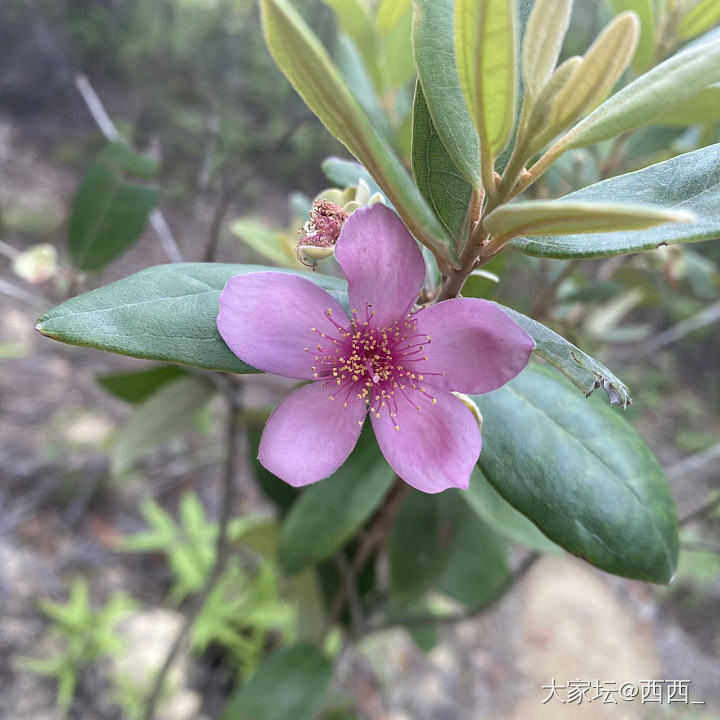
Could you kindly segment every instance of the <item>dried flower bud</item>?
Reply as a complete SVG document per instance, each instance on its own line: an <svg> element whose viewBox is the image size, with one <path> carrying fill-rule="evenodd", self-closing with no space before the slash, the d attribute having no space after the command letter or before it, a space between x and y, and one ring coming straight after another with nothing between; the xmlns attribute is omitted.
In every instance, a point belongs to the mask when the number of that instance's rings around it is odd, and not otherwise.
<svg viewBox="0 0 720 720"><path fill-rule="evenodd" d="M347 212L337 205L323 198L314 201L310 214L310 218L301 231L305 234L298 243L296 250L298 260L309 267L315 267L318 259L328 257L333 254L334 248L343 226L349 216ZM312 261L306 263L306 258Z"/></svg>

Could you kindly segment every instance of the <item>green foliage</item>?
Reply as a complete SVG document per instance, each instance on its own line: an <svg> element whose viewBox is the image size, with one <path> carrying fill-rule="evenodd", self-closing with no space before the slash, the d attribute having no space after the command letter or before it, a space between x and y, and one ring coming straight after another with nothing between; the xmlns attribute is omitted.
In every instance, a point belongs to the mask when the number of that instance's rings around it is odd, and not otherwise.
<svg viewBox="0 0 720 720"><path fill-rule="evenodd" d="M355 534L382 501L394 478L394 473L380 453L372 433L366 428L350 457L330 478L315 484L303 492L291 507L284 521L279 546L279 560L284 570L291 574L297 572L307 565L326 559Z"/></svg>
<svg viewBox="0 0 720 720"><path fill-rule="evenodd" d="M669 224L656 228L631 232L623 230L590 235L581 234L553 235L545 239L515 239L511 246L527 254L557 258L580 257L596 257L648 250L664 245L699 241L719 237L720 230L720 144L715 144L674 158L641 170L611 178L566 195L561 201L595 204L602 203L641 203L674 212L687 212L694 216L694 221Z"/></svg>
<svg viewBox="0 0 720 720"><path fill-rule="evenodd" d="M83 669L104 657L118 654L123 648L122 640L115 629L118 620L136 607L134 601L122 592L113 593L103 606L96 610L90 606L88 582L81 578L77 578L72 582L68 603L58 603L47 600L40 600L40 609L52 623L51 633L58 645L58 652L42 659L22 658L22 664L29 671L55 678L57 685L57 706L65 711L69 710L73 702L77 684Z"/></svg>
<svg viewBox="0 0 720 720"><path fill-rule="evenodd" d="M66 343L92 347L135 357L189 365L197 367L243 373L254 371L231 352L218 333L216 323L219 296L229 278L240 273L257 271L266 268L250 265L178 263L151 267L127 278L69 300L39 318L37 329L43 334ZM345 290L344 281L318 274L299 273L332 293Z"/></svg>
<svg viewBox="0 0 720 720"><path fill-rule="evenodd" d="M546 370L530 367L501 389L475 399L484 417L484 446L479 463L484 475L501 495L536 524L550 539L602 569L615 574L658 583L668 583L676 570L678 549L677 518L674 503L660 466L640 437L620 416L605 405L581 399L567 384Z"/></svg>
<svg viewBox="0 0 720 720"><path fill-rule="evenodd" d="M431 495L412 490L406 498L391 531L389 553L391 593L398 606L408 606L415 602L425 591L434 586L449 563L455 548L455 538L458 532L457 519L464 508L458 495L450 492Z"/></svg>
<svg viewBox="0 0 720 720"><path fill-rule="evenodd" d="M300 643L273 652L263 662L247 684L233 695L221 716L221 720L285 720L291 717L295 720L312 720L320 708L332 675L332 667L326 658L312 645Z"/></svg>
<svg viewBox="0 0 720 720"><path fill-rule="evenodd" d="M111 458L111 469L114 475L119 475L131 468L134 463L152 450L166 442L188 426L193 419L211 398L215 390L214 385L204 378L187 375L178 377L156 389L135 411L119 435L113 448Z"/></svg>
<svg viewBox="0 0 720 720"><path fill-rule="evenodd" d="M113 143L104 149L97 157L85 175L74 199L69 224L69 247L73 263L81 270L96 271L113 261L138 240L146 225L151 211L158 199L157 189L129 180L128 176L149 177L157 172L156 163L150 158L136 155L120 143Z"/></svg>
<svg viewBox="0 0 720 720"><path fill-rule="evenodd" d="M182 368L174 366L155 366L146 370L126 372L108 373L99 374L96 379L99 384L112 395L129 403L138 403L146 399L164 384L176 379L186 373Z"/></svg>

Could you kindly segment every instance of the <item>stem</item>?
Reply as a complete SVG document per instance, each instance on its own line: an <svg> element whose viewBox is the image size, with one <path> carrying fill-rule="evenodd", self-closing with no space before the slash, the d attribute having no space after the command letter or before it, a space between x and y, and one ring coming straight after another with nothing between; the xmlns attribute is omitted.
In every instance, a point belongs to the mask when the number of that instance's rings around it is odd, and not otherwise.
<svg viewBox="0 0 720 720"><path fill-rule="evenodd" d="M358 635L352 638L356 641L367 635L397 627L414 628L432 625L446 625L455 624L477 618L492 609L497 603L503 599L521 578L525 576L541 556L539 553L530 553L520 564L511 576L507 583L497 590L486 603L479 608L461 611L457 613L412 615L402 618L397 617L392 620L384 621L368 626Z"/></svg>
<svg viewBox="0 0 720 720"><path fill-rule="evenodd" d="M155 679L152 690L148 698L143 716L144 720L154 720L155 711L167 676L188 633L206 601L225 568L228 560L230 545L227 532L235 497L235 479L237 463L237 433L239 426L239 414L240 406L236 386L227 391L228 409L226 432L226 447L227 451L224 468L220 518L215 550L215 561L203 588L191 601L184 622L176 636Z"/></svg>
<svg viewBox="0 0 720 720"><path fill-rule="evenodd" d="M702 519L709 515L720 506L720 493L715 496L715 497L694 510L687 513L686 515L679 519L679 525L683 526L695 521Z"/></svg>
<svg viewBox="0 0 720 720"><path fill-rule="evenodd" d="M356 579L373 553L385 540L399 509L401 502L409 491L409 486L398 479L382 509L378 512L372 525L364 535L350 566L349 571L337 591L322 636L326 637L332 627L338 620L350 592L356 588Z"/></svg>

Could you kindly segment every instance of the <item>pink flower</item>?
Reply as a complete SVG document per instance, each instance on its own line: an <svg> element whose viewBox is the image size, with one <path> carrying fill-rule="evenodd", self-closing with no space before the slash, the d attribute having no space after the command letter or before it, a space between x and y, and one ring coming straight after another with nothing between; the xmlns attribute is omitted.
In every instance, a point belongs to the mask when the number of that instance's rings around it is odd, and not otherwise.
<svg viewBox="0 0 720 720"><path fill-rule="evenodd" d="M336 258L347 278L351 316L325 291L310 280L288 273L256 272L231 277L221 296L217 327L231 350L245 362L263 371L312 382L291 393L278 405L266 424L259 448L259 460L267 469L293 486L303 486L329 476L350 456L368 411L379 446L392 469L406 482L425 493L436 493L451 487L466 488L481 448L481 435L474 415L452 392L487 393L508 382L526 366L534 344L531 337L494 304L479 299L453 299L413 312L425 275L425 264L417 245L395 213L381 204L356 210L346 222L336 246Z"/></svg>

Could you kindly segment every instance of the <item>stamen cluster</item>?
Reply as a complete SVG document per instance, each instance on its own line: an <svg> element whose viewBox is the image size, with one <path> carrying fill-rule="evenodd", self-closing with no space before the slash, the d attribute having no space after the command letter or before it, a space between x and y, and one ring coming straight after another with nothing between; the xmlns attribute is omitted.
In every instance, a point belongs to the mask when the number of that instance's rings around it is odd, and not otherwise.
<svg viewBox="0 0 720 720"><path fill-rule="evenodd" d="M345 327L333 319L331 309L324 312L337 330L337 336L331 336L312 327L311 332L315 333L323 340L311 348L304 349L314 357L313 378L319 380L323 387L333 387L333 393L328 396L331 401L341 396L345 409L352 394L365 401L374 417L381 418L384 408L395 430L401 430L396 420L399 402L407 401L420 411L424 402L436 405L436 398L428 394L422 384L426 375L444 375L444 372L430 372L422 366L428 359L424 352L424 346L432 341L430 336L419 332L417 323L411 315L400 321L396 320L386 327L375 326L373 320L375 313L367 303L363 320L353 308L349 327Z"/></svg>

